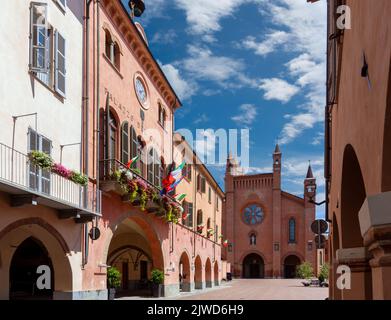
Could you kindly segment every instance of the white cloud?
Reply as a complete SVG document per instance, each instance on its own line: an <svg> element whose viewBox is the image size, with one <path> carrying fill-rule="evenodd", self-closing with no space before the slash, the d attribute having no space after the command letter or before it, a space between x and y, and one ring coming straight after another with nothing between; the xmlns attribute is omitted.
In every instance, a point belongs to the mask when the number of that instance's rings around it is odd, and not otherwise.
<svg viewBox="0 0 391 320"><path fill-rule="evenodd" d="M297 52L298 56L290 61L286 65L289 76L295 79L295 87L302 90L307 101L300 106L297 114L289 116L289 122L283 127L280 144L289 143L299 136L304 130L311 128L317 123L323 121L324 116L323 111L325 100L326 39L327 21L326 16L327 10L326 3L321 1L310 5L306 1L290 0L279 0L275 1L259 0L262 15L269 17L274 25L274 30L266 35L262 41L258 41L253 37L247 37L242 47L252 50L257 54L263 56L279 50Z"/></svg>
<svg viewBox="0 0 391 320"><path fill-rule="evenodd" d="M311 143L311 144L317 146L315 145L320 145L321 143L324 139L324 133L322 132L318 132L314 138L313 136L313 139Z"/></svg>
<svg viewBox="0 0 391 320"><path fill-rule="evenodd" d="M246 126L251 125L254 121L257 115L257 110L255 106L251 104L244 104L239 107L239 114L231 118L233 121L237 123L237 125Z"/></svg>
<svg viewBox="0 0 391 320"><path fill-rule="evenodd" d="M255 37L249 36L244 40L242 44L239 44L239 46L243 46L245 48L254 50L255 54L262 56L265 56L274 51L278 46L288 42L289 38L289 34L284 31L275 31L275 30L265 36L265 40L261 42L257 42Z"/></svg>
<svg viewBox="0 0 391 320"><path fill-rule="evenodd" d="M201 113L193 123L197 125L203 123L208 122L210 120L207 114L203 113L202 115Z"/></svg>
<svg viewBox="0 0 391 320"><path fill-rule="evenodd" d="M154 34L154 35L151 40L151 43L170 44L174 43L177 37L177 33L172 29L165 31L160 31Z"/></svg>
<svg viewBox="0 0 391 320"><path fill-rule="evenodd" d="M269 79L262 79L259 88L265 91L264 99L269 100L277 100L285 103L289 102L292 97L298 93L299 89L297 86L289 84L287 81L281 79L275 78Z"/></svg>
<svg viewBox="0 0 391 320"><path fill-rule="evenodd" d="M181 100L186 100L192 97L196 93L197 89L197 85L190 81L185 80L181 75L179 71L176 67L171 64L166 64L164 65L159 62L160 65L168 80L177 94Z"/></svg>
<svg viewBox="0 0 391 320"><path fill-rule="evenodd" d="M220 20L224 17L231 16L239 6L248 0L217 0L219 1L203 0L192 1L186 0L175 0L177 7L185 11L187 23L188 23L189 32L196 35L211 34L221 30Z"/></svg>
<svg viewBox="0 0 391 320"><path fill-rule="evenodd" d="M189 56L183 60L176 63L177 65L182 67L193 79L211 81L215 82L224 88L235 87L239 87L245 85L255 85L252 80L248 78L244 75L245 65L241 60L223 56L215 56L209 48L205 47L201 47L193 45L188 45L188 52Z"/></svg>

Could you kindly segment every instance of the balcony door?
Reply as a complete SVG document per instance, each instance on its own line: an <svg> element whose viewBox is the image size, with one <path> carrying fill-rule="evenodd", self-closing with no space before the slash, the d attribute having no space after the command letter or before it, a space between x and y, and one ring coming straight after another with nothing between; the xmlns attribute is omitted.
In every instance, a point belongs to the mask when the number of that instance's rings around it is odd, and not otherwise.
<svg viewBox="0 0 391 320"><path fill-rule="evenodd" d="M51 180L50 170L44 170L37 166L29 162L29 187L34 190L48 194L50 194L50 187L51 183L50 178ZM34 151L40 151L45 153L51 155L52 146L52 142L48 139L38 134L30 128L29 132L28 147L29 152Z"/></svg>

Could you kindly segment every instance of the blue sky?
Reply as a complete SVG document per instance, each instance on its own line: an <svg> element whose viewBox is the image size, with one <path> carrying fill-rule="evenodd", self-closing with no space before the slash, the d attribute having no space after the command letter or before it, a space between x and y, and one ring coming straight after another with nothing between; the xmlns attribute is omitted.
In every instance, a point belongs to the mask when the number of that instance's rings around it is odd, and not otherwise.
<svg viewBox="0 0 391 320"><path fill-rule="evenodd" d="M310 159L318 184L318 201L324 200L323 159L323 118L325 99L326 19L326 0L311 4L303 0L221 0L217 1L203 0L146 0L146 12L138 21L144 26L151 50L183 103L183 107L176 114L176 129L185 128L192 130L201 129L235 129L248 128L250 132L250 164L246 170L250 173L271 171L272 162L271 157L278 138L283 155L283 190L302 196L303 192L303 182ZM223 188L224 164L208 167ZM324 207L319 207L317 215L324 216Z"/></svg>

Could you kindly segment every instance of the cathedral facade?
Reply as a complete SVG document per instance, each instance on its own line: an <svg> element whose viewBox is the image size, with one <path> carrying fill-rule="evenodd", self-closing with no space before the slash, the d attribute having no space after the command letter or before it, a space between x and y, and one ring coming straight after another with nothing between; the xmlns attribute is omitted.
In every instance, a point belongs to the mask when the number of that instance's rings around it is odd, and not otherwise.
<svg viewBox="0 0 391 320"><path fill-rule="evenodd" d="M305 261L310 262L316 271L316 247L311 229L311 224L315 219L315 212L316 182L310 165L303 183L304 193L304 198L285 192L281 188L281 169L282 154L278 145L277 145L273 154L273 172L253 175L244 175L235 159L229 156L227 162L225 181L226 200L224 204L223 225L223 233L228 242L228 246L223 250L222 255L231 265L231 274L237 278L295 278L297 266Z"/></svg>

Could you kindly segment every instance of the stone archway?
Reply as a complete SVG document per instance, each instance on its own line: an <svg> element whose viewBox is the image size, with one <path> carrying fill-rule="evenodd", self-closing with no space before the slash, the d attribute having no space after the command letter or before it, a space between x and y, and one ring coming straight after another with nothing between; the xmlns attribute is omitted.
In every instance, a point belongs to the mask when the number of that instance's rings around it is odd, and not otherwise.
<svg viewBox="0 0 391 320"><path fill-rule="evenodd" d="M180 258L179 267L179 277L180 291L185 292L190 292L191 290L191 279L190 274L191 276L190 264L190 260L188 254L185 252L183 252Z"/></svg>
<svg viewBox="0 0 391 320"><path fill-rule="evenodd" d="M214 284L215 286L219 286L220 282L219 281L219 268L218 263L219 262L215 261L214 266Z"/></svg>
<svg viewBox="0 0 391 320"><path fill-rule="evenodd" d="M284 278L290 279L295 278L296 278L296 270L298 266L299 266L301 262L299 257L293 254L292 255L288 255L284 260L283 264L284 268Z"/></svg>
<svg viewBox="0 0 391 320"><path fill-rule="evenodd" d="M341 224L342 248L348 248L363 247L363 240L360 229L358 214L366 198L366 194L364 182L359 162L355 152L352 146L348 145L345 149L343 163L341 194Z"/></svg>
<svg viewBox="0 0 391 320"><path fill-rule="evenodd" d="M136 295L151 295L150 280L150 274L153 268L164 270L164 260L161 245L155 232L151 225L141 217L134 215L126 218L116 225L115 230L111 238L107 253L107 264L116 268L121 272L121 287L118 291L118 295L125 295L129 296Z"/></svg>
<svg viewBox="0 0 391 320"><path fill-rule="evenodd" d="M255 253L249 253L243 260L243 278L254 279L264 278L265 276L265 270L264 272L265 267L263 258L259 255Z"/></svg>
<svg viewBox="0 0 391 320"><path fill-rule="evenodd" d="M46 222L38 218L19 220L9 225L0 232L0 284L0 299L18 298L36 299L48 298L51 299L72 299L72 292L82 290L80 281L81 275L77 274L78 268L72 269L72 264L78 267L81 262L81 258L79 254L63 251L68 248L66 242L59 233L52 226L48 227ZM51 290L41 294L26 294L25 289L15 282L16 278L26 271L31 272L34 268L36 273L38 265L47 265L51 271L52 279ZM26 281L30 284L35 275L30 275L30 277L26 277ZM21 267L24 262L25 268Z"/></svg>
<svg viewBox="0 0 391 320"><path fill-rule="evenodd" d="M207 288L211 288L212 286L212 267L211 262L209 258L207 258L205 265L205 283Z"/></svg>
<svg viewBox="0 0 391 320"><path fill-rule="evenodd" d="M197 256L194 263L195 271L194 277L195 289L203 289L204 287L203 278L202 273L203 275L202 268L202 263L201 259L199 255L197 255Z"/></svg>
<svg viewBox="0 0 391 320"><path fill-rule="evenodd" d="M44 299L44 300L53 298L53 289L55 284L54 279L54 272L52 262L48 252L44 245L37 239L33 237L29 237L20 244L16 250L12 258L10 268L10 292L9 296L10 300ZM37 281L41 274L36 272L40 266L47 266L49 269L45 272L50 272L48 278L43 281L45 288L43 289L38 288Z"/></svg>
<svg viewBox="0 0 391 320"><path fill-rule="evenodd" d="M337 264L343 264L349 266L351 273L351 290L342 290L342 299L350 300L351 299L372 299L372 281L371 270L369 264L369 258L364 247L363 239L361 232L358 214L366 198L366 191L363 177L359 161L354 149L351 145L347 145L344 152L341 191L340 225L341 239L340 248L337 254L339 260ZM353 259L351 253L354 252Z"/></svg>
<svg viewBox="0 0 391 320"><path fill-rule="evenodd" d="M390 167L391 159L391 65L390 65L388 85L387 107L386 108L385 114L384 129L383 148L382 171L382 192L386 192L391 191L391 165Z"/></svg>

